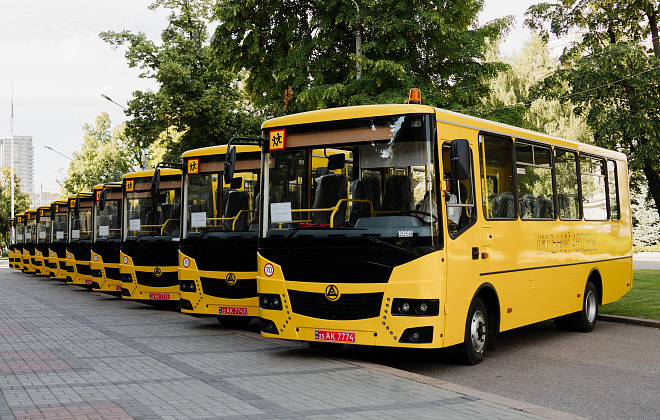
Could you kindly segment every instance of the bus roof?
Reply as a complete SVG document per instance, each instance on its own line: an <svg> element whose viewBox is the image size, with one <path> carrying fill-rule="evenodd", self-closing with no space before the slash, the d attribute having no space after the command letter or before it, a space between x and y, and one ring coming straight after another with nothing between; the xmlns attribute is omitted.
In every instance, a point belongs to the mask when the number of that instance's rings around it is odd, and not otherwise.
<svg viewBox="0 0 660 420"><path fill-rule="evenodd" d="M123 175L122 179L141 178L152 177L155 169L151 168L145 170L128 173ZM182 171L179 169L165 168L161 168L160 171L161 176L176 175L181 175Z"/></svg>
<svg viewBox="0 0 660 420"><path fill-rule="evenodd" d="M373 117L412 114L435 114L436 120L440 122L512 137L554 144L577 150L584 153L593 154L624 161L628 160L625 154L596 146L546 134L453 111L423 105L401 104L391 104L387 105L368 105L325 109L289 115L272 119L263 123L262 129L275 128L286 126L298 125Z"/></svg>
<svg viewBox="0 0 660 420"><path fill-rule="evenodd" d="M227 145L215 145L217 146L212 146L190 150L183 153L182 157L187 158L199 156L218 155L226 154ZM260 152L261 148L257 145L235 144L236 148L237 154L251 152Z"/></svg>

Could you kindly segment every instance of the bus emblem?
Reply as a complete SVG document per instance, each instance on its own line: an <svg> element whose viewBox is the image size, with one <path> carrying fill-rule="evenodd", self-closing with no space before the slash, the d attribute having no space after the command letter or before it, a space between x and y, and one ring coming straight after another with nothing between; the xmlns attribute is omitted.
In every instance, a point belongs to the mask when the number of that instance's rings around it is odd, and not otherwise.
<svg viewBox="0 0 660 420"><path fill-rule="evenodd" d="M340 293L338 289L335 285L328 285L325 290L325 294L326 298L330 301L337 301L340 297Z"/></svg>
<svg viewBox="0 0 660 420"><path fill-rule="evenodd" d="M237 279L236 278L234 274L235 273L228 273L226 277L226 280L227 284L232 285L236 284Z"/></svg>
<svg viewBox="0 0 660 420"><path fill-rule="evenodd" d="M161 269L159 267L155 267L153 272L156 277L160 277L162 273Z"/></svg>

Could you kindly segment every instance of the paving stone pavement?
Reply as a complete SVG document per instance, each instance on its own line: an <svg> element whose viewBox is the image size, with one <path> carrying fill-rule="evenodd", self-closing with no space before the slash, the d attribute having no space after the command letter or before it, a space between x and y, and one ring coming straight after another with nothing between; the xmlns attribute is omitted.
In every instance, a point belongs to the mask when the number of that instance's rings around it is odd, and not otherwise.
<svg viewBox="0 0 660 420"><path fill-rule="evenodd" d="M274 418L289 419L362 418L504 419L575 418L570 415L479 392L442 381L367 363L347 362L311 351L303 344L263 339L257 333L224 328L213 318L198 318L172 311L158 309L9 269L5 259L0 267L0 419L159 419Z"/></svg>

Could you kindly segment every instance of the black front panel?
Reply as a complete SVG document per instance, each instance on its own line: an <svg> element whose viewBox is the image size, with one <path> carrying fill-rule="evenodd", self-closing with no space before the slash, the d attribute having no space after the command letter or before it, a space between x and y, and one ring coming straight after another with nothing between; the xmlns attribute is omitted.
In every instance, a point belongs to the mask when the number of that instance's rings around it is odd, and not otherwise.
<svg viewBox="0 0 660 420"><path fill-rule="evenodd" d="M120 242L119 239L107 239L109 240L98 241L92 245L92 249L96 254L100 255L104 263L119 263Z"/></svg>
<svg viewBox="0 0 660 420"><path fill-rule="evenodd" d="M200 278L202 285L202 290L204 294L221 298L235 299L255 297L257 296L257 285L256 278L252 279L236 280L235 284L231 285L224 279L220 279L201 277Z"/></svg>
<svg viewBox="0 0 660 420"><path fill-rule="evenodd" d="M82 241L73 242L66 245L67 251L73 254L73 258L77 261L90 261L91 257L91 241L84 241L80 240Z"/></svg>
<svg viewBox="0 0 660 420"><path fill-rule="evenodd" d="M395 244L383 243L378 243L365 238L327 238L321 239L296 237L291 239L275 238L262 239L264 246L260 247L259 251L263 257L281 266L285 279L291 281L329 283L388 283L393 268L411 261L433 251L433 248L402 248ZM405 245L403 239L400 245Z"/></svg>
<svg viewBox="0 0 660 420"><path fill-rule="evenodd" d="M154 272L147 272L137 271L135 272L138 284L149 287L166 287L177 286L179 285L178 276L178 272L159 272L158 268L154 268ZM159 276L155 275L159 273Z"/></svg>
<svg viewBox="0 0 660 420"><path fill-rule="evenodd" d="M328 300L324 293L315 293L292 290L288 290L291 301L292 311L297 314L320 319L337 320L352 320L372 318L380 316L380 311L383 295L383 293L341 294L337 300L333 301Z"/></svg>
<svg viewBox="0 0 660 420"><path fill-rule="evenodd" d="M127 241L121 243L121 251L132 258L134 266L160 267L167 266L178 266L178 257L179 241L172 241L172 237L141 237L136 240Z"/></svg>
<svg viewBox="0 0 660 420"><path fill-rule="evenodd" d="M114 280L120 280L120 273L119 268L115 268L105 267L105 270L106 278Z"/></svg>
<svg viewBox="0 0 660 420"><path fill-rule="evenodd" d="M181 243L181 252L195 260L199 270L210 271L221 271L248 272L257 270L257 237L256 236L247 238L243 237L232 238L231 236L216 238L212 236L207 236L200 239L194 238L183 240Z"/></svg>
<svg viewBox="0 0 660 420"><path fill-rule="evenodd" d="M78 274L83 275L91 275L91 271L90 266L89 264L76 264L76 266Z"/></svg>

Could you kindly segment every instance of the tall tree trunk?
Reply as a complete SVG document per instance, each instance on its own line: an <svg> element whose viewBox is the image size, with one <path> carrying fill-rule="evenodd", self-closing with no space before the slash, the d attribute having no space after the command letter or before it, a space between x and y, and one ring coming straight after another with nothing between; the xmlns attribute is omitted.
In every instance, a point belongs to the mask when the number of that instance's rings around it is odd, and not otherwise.
<svg viewBox="0 0 660 420"><path fill-rule="evenodd" d="M659 10L654 10L650 3L649 5L648 5L649 9L645 12L648 18L652 39L652 43L655 57L660 59L660 42L658 24L658 14Z"/></svg>
<svg viewBox="0 0 660 420"><path fill-rule="evenodd" d="M656 209L658 209L658 213L660 214L660 176L656 170L650 164L646 164L643 169L645 175L648 183L649 191L655 203Z"/></svg>

